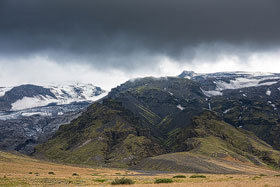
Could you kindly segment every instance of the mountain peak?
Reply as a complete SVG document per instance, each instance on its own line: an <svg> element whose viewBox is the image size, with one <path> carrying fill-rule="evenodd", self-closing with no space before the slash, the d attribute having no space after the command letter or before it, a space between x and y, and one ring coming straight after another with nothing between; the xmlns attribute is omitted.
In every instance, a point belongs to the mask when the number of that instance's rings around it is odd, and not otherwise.
<svg viewBox="0 0 280 187"><path fill-rule="evenodd" d="M194 71L184 71L177 77L182 78L189 78L193 77L197 75Z"/></svg>

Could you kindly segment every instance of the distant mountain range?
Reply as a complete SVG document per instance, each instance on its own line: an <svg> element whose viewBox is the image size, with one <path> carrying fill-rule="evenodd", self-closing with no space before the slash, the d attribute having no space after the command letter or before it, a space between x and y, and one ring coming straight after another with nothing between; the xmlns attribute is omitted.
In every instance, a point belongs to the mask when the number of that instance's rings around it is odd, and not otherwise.
<svg viewBox="0 0 280 187"><path fill-rule="evenodd" d="M0 111L15 111L32 108L50 105L57 105L70 104L76 102L91 102L101 98L106 92L99 87L97 87L91 84L70 84L66 85L52 85L46 86L28 85L24 85L13 87L0 87Z"/></svg>
<svg viewBox="0 0 280 187"><path fill-rule="evenodd" d="M0 148L6 150L16 150L25 153L29 153L33 152L33 147L37 144L45 141L55 133L61 124L68 123L79 115L81 111L85 109L91 103L101 98L107 94L107 92L91 84L80 84L69 84L57 85L53 84L48 86L28 85L22 85L14 87L0 87Z"/></svg>
<svg viewBox="0 0 280 187"><path fill-rule="evenodd" d="M246 165L268 165L272 167L280 167L280 74L268 73L226 72L207 74L199 74L189 71L185 71L177 77L168 77L158 78L148 77L129 81L111 90L108 95L99 102L91 105L77 118L68 124L62 125L52 138L36 147L34 155L39 157L67 163L117 167L128 167L136 169L166 170L190 172L227 173L237 173L231 166Z"/></svg>

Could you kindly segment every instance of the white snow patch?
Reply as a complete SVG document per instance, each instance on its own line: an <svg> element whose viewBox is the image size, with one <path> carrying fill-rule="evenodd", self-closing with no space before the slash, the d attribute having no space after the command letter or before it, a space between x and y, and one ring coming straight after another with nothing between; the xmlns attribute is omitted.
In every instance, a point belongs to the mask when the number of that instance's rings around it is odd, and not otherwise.
<svg viewBox="0 0 280 187"><path fill-rule="evenodd" d="M241 94L245 97L247 97L247 95L245 94Z"/></svg>
<svg viewBox="0 0 280 187"><path fill-rule="evenodd" d="M185 76L184 78L189 79L193 78L190 76Z"/></svg>
<svg viewBox="0 0 280 187"><path fill-rule="evenodd" d="M101 94L97 96L94 96L94 98L91 98L92 103L93 101L97 101L102 98L108 95L109 92L106 91Z"/></svg>
<svg viewBox="0 0 280 187"><path fill-rule="evenodd" d="M230 89L239 89L243 88L254 87L268 85L272 85L277 83L277 81L274 81L272 80L268 82L259 83L262 81L270 79L277 79L275 78L270 78L272 77L267 78L263 78L259 79L255 78L245 78L239 77L234 80L230 80L230 82L218 81L213 82L216 84L216 90L223 91L221 90Z"/></svg>
<svg viewBox="0 0 280 187"><path fill-rule="evenodd" d="M55 95L58 100L57 104L68 104L73 102L90 101L95 101L102 98L95 95L98 90L97 89L94 85L90 84L85 84L75 83L77 84L73 84L55 85L45 86L45 88L49 88L54 95ZM103 94L103 98L105 96L104 93L108 94L108 93L103 91L103 92L99 94Z"/></svg>
<svg viewBox="0 0 280 187"><path fill-rule="evenodd" d="M168 92L171 96L175 95L173 93L168 91Z"/></svg>
<svg viewBox="0 0 280 187"><path fill-rule="evenodd" d="M31 113L23 113L20 115L27 117L35 115L46 116L52 116L52 114L51 113L41 112L35 112Z"/></svg>
<svg viewBox="0 0 280 187"><path fill-rule="evenodd" d="M21 110L31 108L43 106L45 106L49 104L58 101L54 98L49 96L44 96L40 95L42 96L29 97L25 97L21 99L16 101L17 102L12 103L12 111Z"/></svg>
<svg viewBox="0 0 280 187"><path fill-rule="evenodd" d="M208 105L209 110L212 110L211 105L209 102Z"/></svg>
<svg viewBox="0 0 280 187"><path fill-rule="evenodd" d="M268 88L265 94L269 96L271 95L271 90L269 89Z"/></svg>
<svg viewBox="0 0 280 187"><path fill-rule="evenodd" d="M272 76L275 74L268 72L242 72L238 73L235 74L245 74L250 75L255 77L258 76Z"/></svg>
<svg viewBox="0 0 280 187"><path fill-rule="evenodd" d="M0 97L4 96L6 92L12 89L12 87L2 87L4 88L0 88Z"/></svg>
<svg viewBox="0 0 280 187"><path fill-rule="evenodd" d="M4 114L0 114L0 120L4 120L15 119L18 117L18 114L12 113L13 114L4 115L6 114L2 115Z"/></svg>
<svg viewBox="0 0 280 187"><path fill-rule="evenodd" d="M271 106L275 109L273 110L277 110L276 105L272 103L271 102Z"/></svg>
<svg viewBox="0 0 280 187"><path fill-rule="evenodd" d="M208 97L215 96L223 95L224 94L220 91L215 90L207 91L206 91L201 88L201 90L204 94L205 95Z"/></svg>
<svg viewBox="0 0 280 187"><path fill-rule="evenodd" d="M181 110L182 110L186 109L179 104L178 106L177 104L177 108Z"/></svg>
<svg viewBox="0 0 280 187"><path fill-rule="evenodd" d="M61 112L58 112L57 115L63 115L65 113Z"/></svg>
<svg viewBox="0 0 280 187"><path fill-rule="evenodd" d="M229 111L233 109L228 109L223 112L225 114L229 112Z"/></svg>

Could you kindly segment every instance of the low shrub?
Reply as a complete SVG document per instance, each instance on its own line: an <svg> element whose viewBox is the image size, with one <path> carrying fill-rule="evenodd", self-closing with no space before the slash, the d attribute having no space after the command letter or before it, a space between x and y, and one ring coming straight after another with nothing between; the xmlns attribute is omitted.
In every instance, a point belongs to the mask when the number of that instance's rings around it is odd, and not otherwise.
<svg viewBox="0 0 280 187"><path fill-rule="evenodd" d="M94 179L95 182L98 182L102 183L108 180L106 179Z"/></svg>
<svg viewBox="0 0 280 187"><path fill-rule="evenodd" d="M79 174L75 173L73 173L72 176L79 176Z"/></svg>
<svg viewBox="0 0 280 187"><path fill-rule="evenodd" d="M190 178L206 178L206 176L202 175L194 175L190 176Z"/></svg>
<svg viewBox="0 0 280 187"><path fill-rule="evenodd" d="M130 184L128 185L133 184L136 183L132 180L128 178L119 178L121 179L116 178L114 181L113 180L111 184L114 185Z"/></svg>
<svg viewBox="0 0 280 187"><path fill-rule="evenodd" d="M50 175L55 175L55 173L51 171L47 173Z"/></svg>
<svg viewBox="0 0 280 187"><path fill-rule="evenodd" d="M28 174L33 174L33 172L29 172Z"/></svg>
<svg viewBox="0 0 280 187"><path fill-rule="evenodd" d="M175 175L177 176L173 176L173 178L186 178L186 176L182 175Z"/></svg>
<svg viewBox="0 0 280 187"><path fill-rule="evenodd" d="M162 179L156 179L154 183L158 183L156 184L161 183L171 183L174 181L172 179L164 178Z"/></svg>
<svg viewBox="0 0 280 187"><path fill-rule="evenodd" d="M251 179L253 180L260 179L262 177L256 176Z"/></svg>
<svg viewBox="0 0 280 187"><path fill-rule="evenodd" d="M265 174L261 174L258 176L268 176Z"/></svg>

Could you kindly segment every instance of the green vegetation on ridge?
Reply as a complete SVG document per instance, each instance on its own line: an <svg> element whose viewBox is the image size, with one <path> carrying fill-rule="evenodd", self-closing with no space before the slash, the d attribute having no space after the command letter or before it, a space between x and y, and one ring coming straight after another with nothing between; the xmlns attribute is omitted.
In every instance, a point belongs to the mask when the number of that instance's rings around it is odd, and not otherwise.
<svg viewBox="0 0 280 187"><path fill-rule="evenodd" d="M145 78L139 80L131 81L112 90L107 99L104 99L102 103L96 103L92 105L78 118L71 123L61 126L55 136L45 143L36 147L35 155L41 157L61 162L76 164L83 164L95 166L128 167L140 169L171 170L190 172L223 173L221 172L235 173L234 169L227 168L209 160L211 158L247 164L268 165L279 168L280 160L280 153L249 131L235 127L226 122L226 115L234 115L230 112L223 116L217 111L222 109L217 100L213 106L213 111L209 111L206 97L196 83L186 79L173 78L161 79ZM234 114L236 109L231 109ZM189 159L192 163L183 159Z"/></svg>

